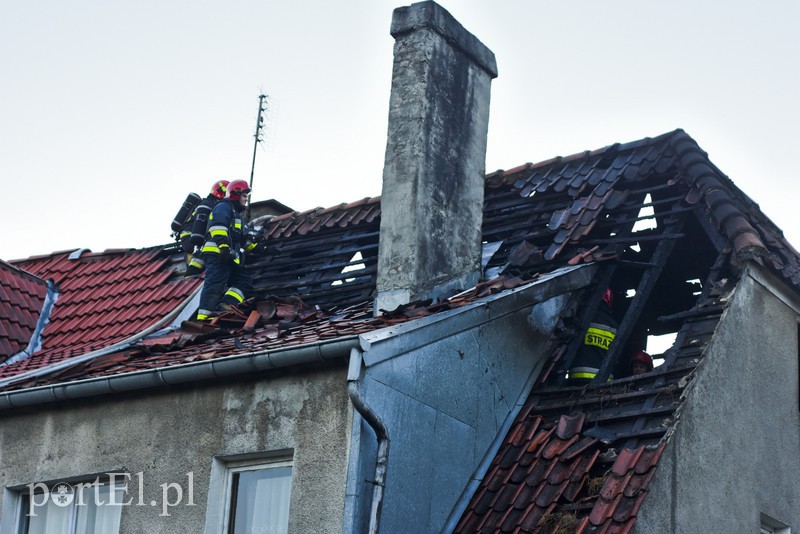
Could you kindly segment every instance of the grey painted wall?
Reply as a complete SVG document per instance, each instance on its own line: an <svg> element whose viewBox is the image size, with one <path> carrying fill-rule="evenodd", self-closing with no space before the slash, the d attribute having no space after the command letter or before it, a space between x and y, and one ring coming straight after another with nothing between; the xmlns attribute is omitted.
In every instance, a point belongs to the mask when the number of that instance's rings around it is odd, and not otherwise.
<svg viewBox="0 0 800 534"><path fill-rule="evenodd" d="M544 360L545 337L535 333L526 320L530 307L443 338L430 344L368 366L364 372L363 385L367 402L379 415L387 427L391 441L384 501L380 527L382 532L438 532L509 414L519 399L522 388ZM375 434L363 425L360 434L362 453L374 458ZM366 470L353 475L357 480L371 479L375 470L373 462ZM362 497L360 507L367 505Z"/></svg>
<svg viewBox="0 0 800 534"><path fill-rule="evenodd" d="M5 412L0 422L0 480L5 488L41 481L62 480L88 474L124 470L133 474L129 490L135 504L138 500L138 477L134 474L142 472L144 502L157 501L157 507L132 505L123 509L121 533L203 533L207 513L218 518L218 501L207 505L214 456L233 456L263 451L293 450L293 472L290 511L290 532L341 532L352 409L346 392L346 369L344 360L334 365L293 373L275 371L261 380L174 389L167 393L148 393L124 398L106 397L46 406L29 413ZM161 517L162 483L181 482L185 503L189 493L187 472L193 472L193 499L196 506L177 506L169 510L170 517Z"/></svg>
<svg viewBox="0 0 800 534"><path fill-rule="evenodd" d="M758 532L760 514L764 513L789 525L793 531L800 528L800 416L798 404L798 301L791 303L789 293L777 298L764 286L773 284L763 272L756 271L743 278L736 290L731 304L720 324L683 409L676 430L662 456L637 519L636 533Z"/></svg>

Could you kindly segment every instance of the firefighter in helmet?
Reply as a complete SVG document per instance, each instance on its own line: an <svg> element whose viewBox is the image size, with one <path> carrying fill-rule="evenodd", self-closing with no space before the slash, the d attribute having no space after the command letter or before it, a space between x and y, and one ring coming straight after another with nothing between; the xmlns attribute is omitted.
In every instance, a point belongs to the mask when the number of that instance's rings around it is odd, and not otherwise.
<svg viewBox="0 0 800 534"><path fill-rule="evenodd" d="M586 385L595 378L608 354L609 347L616 337L618 323L611 314L613 303L613 289L609 288L604 291L602 300L585 333L583 342L576 355L568 375L568 384L573 385Z"/></svg>
<svg viewBox="0 0 800 534"><path fill-rule="evenodd" d="M225 196L229 180L218 180L213 183L210 192L207 197L199 201L185 219L176 236L183 250L187 255L187 266L186 275L195 275L201 273L204 269L204 261L200 255L200 250L205 238L207 222L213 208Z"/></svg>
<svg viewBox="0 0 800 534"><path fill-rule="evenodd" d="M206 270L203 288L201 294L197 319L204 320L215 312L228 310L244 301L247 295L252 289L252 281L245 269L245 256L248 246L243 219L251 190L245 180L233 180L227 186L225 198L214 206L209 216L205 242L202 248L202 255Z"/></svg>
<svg viewBox="0 0 800 534"><path fill-rule="evenodd" d="M639 350L632 355L630 365L632 375L637 375L652 371L654 367L653 364L653 359L646 351Z"/></svg>

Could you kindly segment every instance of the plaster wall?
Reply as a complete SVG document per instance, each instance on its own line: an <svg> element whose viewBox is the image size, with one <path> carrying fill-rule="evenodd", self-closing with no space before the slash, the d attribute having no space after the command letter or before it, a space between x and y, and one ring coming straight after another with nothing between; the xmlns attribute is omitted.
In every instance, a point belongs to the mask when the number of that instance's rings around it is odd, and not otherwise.
<svg viewBox="0 0 800 534"><path fill-rule="evenodd" d="M120 533L174 534L219 532L219 525L205 525L207 516L221 521L222 500L220 467L224 460L254 453L268 452L293 458L289 527L290 532L341 532L352 409L346 392L346 368L343 362L295 372L271 372L261 377L216 384L173 388L166 392L147 392L121 397L105 397L45 406L24 413L6 412L0 420L0 480L6 489L4 499L15 495L9 489L34 482L67 481L94 473L131 472L128 497L133 503L123 508ZM183 493L183 504L168 509L169 516L162 516L164 484L179 483ZM10 532L14 507L5 502L1 531ZM178 491L171 488L168 498L174 503ZM187 506L190 490L195 506Z"/></svg>
<svg viewBox="0 0 800 534"><path fill-rule="evenodd" d="M455 334L367 367L363 377L363 387L367 402L380 416L387 428L391 440L385 492L380 526L381 532L439 532L506 419L518 403L522 389L542 365L547 338L534 332L527 320L530 307ZM373 479L375 435L370 428L362 425L360 436L363 456L368 455L373 461L367 470L354 475L355 480ZM371 495L371 487L363 484L361 488ZM367 525L353 525L361 532Z"/></svg>
<svg viewBox="0 0 800 534"><path fill-rule="evenodd" d="M676 428L659 462L655 477L648 487L648 493L638 514L636 529L637 533L758 532L761 513L800 530L800 417L798 401L798 303L762 272L757 271L741 280L689 391Z"/></svg>

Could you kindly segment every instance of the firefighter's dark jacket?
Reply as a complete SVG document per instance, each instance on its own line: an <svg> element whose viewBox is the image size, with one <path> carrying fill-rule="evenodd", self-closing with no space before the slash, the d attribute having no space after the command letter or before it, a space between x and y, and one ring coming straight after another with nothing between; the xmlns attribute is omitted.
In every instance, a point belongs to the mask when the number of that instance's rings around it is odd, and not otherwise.
<svg viewBox="0 0 800 534"><path fill-rule="evenodd" d="M233 262L242 265L244 264L245 236L242 215L243 209L238 201L233 201L229 199L224 199L215 205L209 217L205 243L202 249L202 253L215 254L225 253L223 249L229 250Z"/></svg>
<svg viewBox="0 0 800 534"><path fill-rule="evenodd" d="M609 346L616 336L618 323L609 312L604 303L601 303L584 335L581 346L575 358L569 373L570 379L594 379L608 354Z"/></svg>

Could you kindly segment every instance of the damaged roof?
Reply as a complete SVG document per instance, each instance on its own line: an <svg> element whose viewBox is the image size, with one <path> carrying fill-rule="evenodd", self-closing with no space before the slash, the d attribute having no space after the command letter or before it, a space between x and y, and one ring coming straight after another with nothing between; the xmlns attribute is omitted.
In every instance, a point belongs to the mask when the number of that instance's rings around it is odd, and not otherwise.
<svg viewBox="0 0 800 534"><path fill-rule="evenodd" d="M43 349L28 359L0 369L4 392L169 367L342 339L473 302L489 294L500 293L567 265L597 263L596 284L572 294L553 334L551 353L530 395L497 447L496 456L469 498L460 503L454 527L456 531L630 532L681 404L681 393L690 382L735 286L739 266L745 261L758 261L796 290L800 288L800 256L754 202L735 186L683 130L492 173L486 177L483 221L484 283L443 302L419 302L373 317L372 306L376 283L381 198L368 198L330 208L288 213L261 222L269 244L267 253L249 264L256 289L250 314L223 313L210 327L191 323L156 331L110 353L64 363L65 359L118 342L158 323L197 289L200 280L178 276L173 262L181 256L174 246L85 256L76 261L61 254L15 262L15 266L56 282L60 294L43 334ZM620 321L619 334L597 384L582 389L566 385L563 378L576 352L581 333L607 286L616 290L614 314ZM648 335L671 334L676 338L654 371L635 377L625 376L626 346L642 346Z"/></svg>
<svg viewBox="0 0 800 534"><path fill-rule="evenodd" d="M37 308L35 316L44 323L39 342L40 348L29 357L0 367L0 379L40 368L119 343L157 325L166 318L199 288L201 281L177 275L174 266L174 255L159 247L137 250L113 250L97 253L78 250L62 252L16 261L13 265L41 279L48 279L54 284L55 294L52 309Z"/></svg>

